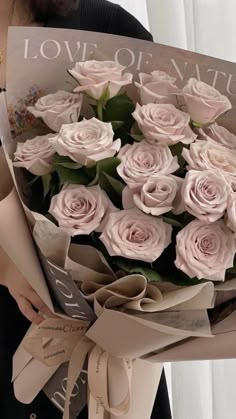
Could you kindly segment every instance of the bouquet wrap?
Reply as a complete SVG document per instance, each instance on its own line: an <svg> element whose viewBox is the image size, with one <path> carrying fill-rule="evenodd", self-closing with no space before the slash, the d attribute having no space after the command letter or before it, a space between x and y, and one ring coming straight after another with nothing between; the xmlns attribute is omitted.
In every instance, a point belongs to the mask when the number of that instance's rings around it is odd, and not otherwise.
<svg viewBox="0 0 236 419"><path fill-rule="evenodd" d="M193 162L192 143L196 150L202 140L208 153L209 136L214 134L215 147L229 159L228 147L234 155L235 65L181 50L126 38L106 35L66 30L14 28L9 31L8 113L10 122L9 126L4 98L1 94L0 132L13 182L9 176L1 183L0 222L0 244L31 285L56 316L30 328L15 355L13 363L13 378L16 397L24 403L30 403L42 389L57 407L64 412L64 419L75 419L86 403L88 394L90 417L99 419L115 417L149 419L163 362L171 360L233 358L235 354L234 345L223 345L223 340L233 344L236 336L234 328L236 286L234 277L235 271L232 260L225 254L225 265L218 272L204 271L207 278L191 275L191 263L178 262L180 269L168 278L170 258L155 268L156 259L173 247L170 236L179 229L176 247L186 240L181 235L195 217L200 227L203 217L210 227L214 221L224 236L226 229L233 254L235 244L232 231L234 222L232 215L229 226L226 216L233 212L234 200L226 207L226 195L235 190L233 161L229 161L230 180L227 185L222 173L214 172L214 176L223 191L214 211L193 204L186 199L188 188L183 186L184 176L194 183L196 171L203 172L200 157ZM59 195L69 187L71 197L77 183L88 200L88 189L95 196L96 205L100 205L94 222L103 214L103 222L85 233L91 240L80 241L71 238L77 235L78 225L60 225L60 220L55 222L56 210L45 212L44 205L50 194L51 205L57 194L52 192L51 163L60 181ZM123 256L123 246L115 246L110 237L116 229L113 220L122 213L121 209L132 217L142 213L141 223L153 217L160 236L158 254L155 240L143 253L137 252L137 259L146 262L140 265L128 254L129 262ZM145 168L151 163L150 150L155 155L158 146L159 156L168 167L164 174L162 164L149 180L145 171L128 176L127 161L136 164L130 149L135 143L134 154L141 144L139 158L148 155ZM77 122L86 131L86 120L77 121L82 111L89 121L89 132L103 132L103 137L97 139L95 148L77 153L72 140L78 133L63 132L69 127L75 130ZM150 109L167 110L178 123L176 127L167 132L144 126L143 121L147 116L143 110ZM108 83L100 80L101 74L96 74L95 85L91 86L94 59L104 60L103 56L112 61L115 77ZM159 175L176 191L171 200L153 205L152 189ZM36 158L33 151L31 160L22 161L22 145L43 134L46 155ZM189 105L189 89L199 89L200 101L206 93L205 102L209 101L211 90L200 80L220 90L217 106L210 101L207 108ZM45 95L57 92L57 105L51 111ZM42 175L43 197L38 202L34 190ZM141 378L144 374L151 391L141 396ZM210 131L216 119L223 125L225 143L214 124L215 131ZM65 157L65 144L60 143L62 135L69 136L70 146ZM97 227L102 233L104 247L97 244ZM140 192L142 176L150 183ZM52 164L52 143L58 152ZM187 213L189 220L178 218L181 211ZM143 240L144 236L138 232L134 232L135 239ZM100 66L104 78L104 65L95 61L95 67ZM122 194L122 205L117 203L117 195ZM8 168L5 163L0 167L4 174ZM128 95L121 95L120 87L128 91ZM114 141L110 142L110 133L115 132ZM72 80L64 76L68 69ZM83 96L83 104L77 95L81 92ZM131 85L132 74L137 83ZM38 377L32 384L30 376ZM75 96L67 92L74 88ZM86 222L81 231L87 231ZM138 102L134 112L134 102ZM178 274L183 280L178 282Z"/></svg>

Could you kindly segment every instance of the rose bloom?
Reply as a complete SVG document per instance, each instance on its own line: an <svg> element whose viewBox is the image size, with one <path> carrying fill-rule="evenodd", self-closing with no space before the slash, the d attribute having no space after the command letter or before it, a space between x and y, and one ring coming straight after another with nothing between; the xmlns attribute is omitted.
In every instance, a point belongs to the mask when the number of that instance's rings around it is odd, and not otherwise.
<svg viewBox="0 0 236 419"><path fill-rule="evenodd" d="M136 120L140 129L148 142L154 144L158 143L168 145L173 145L181 142L185 144L189 144L197 138L196 134L194 134L189 125L190 121L189 115L179 110L172 105L168 104L150 104L141 106L137 103L135 112L133 114L134 119Z"/></svg>
<svg viewBox="0 0 236 419"><path fill-rule="evenodd" d="M58 135L53 138L52 143L56 151L60 155L69 157L74 161L83 165L88 165L92 163L109 157L113 157L120 149L122 140L118 139L113 142L114 134L111 123L106 123L94 118L88 120L84 119L83 121L73 124L63 125Z"/></svg>
<svg viewBox="0 0 236 419"><path fill-rule="evenodd" d="M236 249L236 244L234 234L225 224L223 220L220 220L213 223L207 224L199 220L194 220L178 233L177 237L176 252L176 259L175 264L177 268L181 270L191 278L206 279L214 281L224 281L225 277L225 271L229 268L233 267L234 258Z"/></svg>
<svg viewBox="0 0 236 419"><path fill-rule="evenodd" d="M68 71L79 84L79 86L73 90L76 92L83 92L87 93L90 97L96 100L100 100L104 95L107 95L107 100L117 95L121 89L123 87L132 83L133 74L129 73L124 73L125 67L121 65L114 61L99 61L92 60L84 62L78 62L72 70Z"/></svg>
<svg viewBox="0 0 236 419"><path fill-rule="evenodd" d="M49 135L38 136L30 140L28 140L23 143L18 143L17 146L16 151L14 154L14 166L24 168L33 174L37 176L42 176L47 174L52 170L53 157L55 153L55 150L49 140L55 136L52 134L47 134Z"/></svg>
<svg viewBox="0 0 236 419"><path fill-rule="evenodd" d="M197 80L191 77L188 82L183 89L183 94L185 102L187 106L188 113L190 114L191 118L194 122L202 125L208 123L213 122L222 114L229 110L232 106L229 100L226 96L221 95L219 91L203 82Z"/></svg>
<svg viewBox="0 0 236 419"><path fill-rule="evenodd" d="M187 162L189 166L187 167L188 169L203 170L215 169L220 171L225 176L228 181L236 182L236 150L231 150L217 144L210 142L202 140L197 140L195 143L191 144L189 149L183 148L182 155Z"/></svg>
<svg viewBox="0 0 236 419"><path fill-rule="evenodd" d="M96 230L97 231L101 232L105 224L110 213L117 210L112 203L104 191L98 185L96 186L86 187L82 185L65 185L59 194L55 195L52 199L49 211L57 221L60 227L62 227L70 236L83 235L87 235Z"/></svg>
<svg viewBox="0 0 236 419"><path fill-rule="evenodd" d="M150 103L176 103L176 99L175 95L181 92L175 84L176 78L169 76L166 72L162 71L154 71L150 74L140 73L139 78L140 82L135 84L138 89L140 95L142 106Z"/></svg>
<svg viewBox="0 0 236 419"><path fill-rule="evenodd" d="M204 127L203 128L198 130L199 138L205 140L209 141L213 141L218 144L231 149L236 149L236 135L232 133L222 126L221 126L216 123L212 124L212 125Z"/></svg>
<svg viewBox="0 0 236 419"><path fill-rule="evenodd" d="M231 192L228 199L227 212L226 221L227 219L227 225L230 229L236 233L236 192Z"/></svg>
<svg viewBox="0 0 236 419"><path fill-rule="evenodd" d="M124 209L130 209L136 207L145 213L155 216L158 216L172 210L176 213L184 212L184 208L179 204L182 203L181 194L181 187L183 183L183 179L170 175L160 175L156 178L151 178L138 190L132 190L127 187L123 189L122 200Z"/></svg>
<svg viewBox="0 0 236 419"><path fill-rule="evenodd" d="M28 107L28 109L36 118L41 118L49 128L56 132L60 131L62 125L65 124L73 123L78 121L82 104L82 96L64 91L58 91L57 93L48 95L40 98L36 103L34 107Z"/></svg>
<svg viewBox="0 0 236 419"><path fill-rule="evenodd" d="M164 250L171 242L172 227L162 221L162 219L157 218L147 215L136 209L132 209L130 210L125 210L110 214L106 225L100 238L107 250L110 256L121 256L130 259L141 260L147 262L153 262L161 255Z"/></svg>
<svg viewBox="0 0 236 419"><path fill-rule="evenodd" d="M220 171L214 171L210 170L200 171L190 170L186 175L182 189L182 197L185 204L185 209L190 213L200 220L210 223L219 219L224 215L227 205L228 198L230 190L230 187L225 178Z"/></svg>
<svg viewBox="0 0 236 419"><path fill-rule="evenodd" d="M150 178L156 178L161 174L170 174L176 171L179 167L177 157L173 156L168 146L160 145L152 145L145 141L141 141L140 143L128 144L121 148L118 157L121 161L121 164L117 167L117 171L120 176L129 187L129 188L133 189L141 187Z"/></svg>

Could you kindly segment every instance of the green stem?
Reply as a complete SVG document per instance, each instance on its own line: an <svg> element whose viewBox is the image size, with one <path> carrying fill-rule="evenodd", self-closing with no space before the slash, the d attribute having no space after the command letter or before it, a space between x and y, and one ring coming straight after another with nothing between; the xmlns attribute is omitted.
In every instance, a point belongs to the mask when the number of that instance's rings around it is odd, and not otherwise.
<svg viewBox="0 0 236 419"><path fill-rule="evenodd" d="M98 119L102 121L103 121L103 103L100 101L98 101L97 104L97 109Z"/></svg>

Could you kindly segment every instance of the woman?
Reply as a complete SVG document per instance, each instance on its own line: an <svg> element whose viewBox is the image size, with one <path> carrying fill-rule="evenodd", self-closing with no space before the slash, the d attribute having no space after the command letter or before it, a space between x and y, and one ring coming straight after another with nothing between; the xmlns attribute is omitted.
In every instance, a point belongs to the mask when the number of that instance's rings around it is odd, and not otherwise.
<svg viewBox="0 0 236 419"><path fill-rule="evenodd" d="M61 419L61 414L41 392L31 405L23 405L15 400L11 383L11 364L13 354L29 326L29 322L39 324L42 320L37 311L51 315L49 310L7 257L0 247L0 264L1 270L0 285L0 412L2 419ZM5 63L7 36L7 29L10 25L59 27L109 33L148 40L152 40L151 34L131 15L119 6L104 0L69 0L65 1L55 0L1 0L0 7L0 88L4 90L5 82ZM163 375L151 419L171 419L165 380ZM80 414L79 419L87 419L87 409Z"/></svg>

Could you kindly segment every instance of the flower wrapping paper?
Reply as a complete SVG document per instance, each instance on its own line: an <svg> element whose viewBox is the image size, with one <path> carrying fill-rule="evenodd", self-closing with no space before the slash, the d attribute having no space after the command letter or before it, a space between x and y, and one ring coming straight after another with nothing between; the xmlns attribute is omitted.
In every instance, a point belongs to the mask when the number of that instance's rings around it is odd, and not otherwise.
<svg viewBox="0 0 236 419"><path fill-rule="evenodd" d="M211 344L212 351L199 350L198 342L215 342L226 330L230 340L234 331L224 322L233 318L235 309L226 302L234 297L233 261L235 252L234 225L235 128L233 121L235 102L233 91L235 85L234 64L155 44L119 37L112 37L113 42L104 43L104 35L70 31L31 29L20 28L10 30L9 44L8 107L11 130L3 129L2 135L11 171L40 256L40 264L34 249L17 196L14 191L1 201L4 217L14 217L6 211L14 194L14 206L19 209L26 233L24 240L31 247L32 263L29 270L24 264L25 252L19 258L13 245L2 239L9 237L9 231L1 224L1 244L43 299L59 316L92 321L92 325L86 335L114 357L131 359L144 358L152 362L181 359L180 352L187 347L185 359L197 359L205 356L213 358L235 356ZM65 373L66 366L41 368L41 376L30 395L22 384L29 371L37 371L42 364L25 352L23 343L16 354L14 362L15 392L22 401L35 396L43 387L52 400L52 389ZM54 158L55 150L58 156L56 166L67 170L58 171L61 180L67 171L80 171L80 176L74 183L65 176L62 189L53 195L49 210L53 218L49 219L43 211L36 212L31 206L33 185L26 182L26 170L36 177L44 176L44 194L49 192L48 176L55 162ZM154 267L147 271L147 263L151 264L168 250L173 231L180 230L177 236L176 266L195 281L181 283L172 278L163 277L163 272L168 271L166 261L161 273ZM199 241L215 252L219 243L224 250L219 261L215 256L207 268L202 260L195 261L194 251L184 246L188 241ZM89 243L73 241L70 237L79 237L78 233L99 235L111 258L120 256L119 270L108 262L107 254ZM220 300L219 295L223 295L227 310L223 320L211 330L207 312ZM75 189L79 203L84 205L85 218L78 224L66 216L64 202L70 202L70 210L74 209ZM107 109L110 102L115 100L122 87L137 105L131 110L131 101L123 97L123 102L112 109L115 119ZM116 192L122 186L122 212L110 190L101 181L101 172L109 175L105 178ZM142 227L131 231L135 238L131 247L123 235L130 223ZM119 177L113 177L107 168L98 162L111 158ZM184 211L193 217L184 228L179 218ZM133 120L127 120L118 111L126 107ZM148 246L139 248L146 232L150 232ZM127 123L124 129L132 135L126 145L122 128ZM80 403L74 410L71 405L71 418L83 407ZM146 262L132 272L134 261ZM184 180L178 171L185 167L188 173ZM67 68L74 84L68 89L69 76L65 76ZM102 54L112 62L95 61ZM77 383L85 382L86 373L82 372ZM214 282L224 280L227 269L232 269L226 282ZM31 271L37 267L38 274L32 279ZM92 177L93 184L89 186L85 176ZM206 223L209 230L208 238L205 243ZM82 105L81 91L87 95ZM48 72L39 71L46 63ZM23 237L22 233L18 238L22 248ZM6 118L2 118L1 124L6 128ZM13 72L18 59L18 73ZM198 354L190 349L198 347ZM135 84L130 84L133 73ZM116 130L120 135L112 138ZM16 221L15 232L20 227ZM90 102L94 107L92 112L89 106ZM80 170L87 166L86 173ZM93 172L95 164L99 170Z"/></svg>

